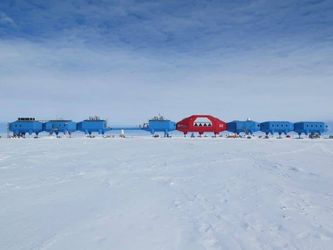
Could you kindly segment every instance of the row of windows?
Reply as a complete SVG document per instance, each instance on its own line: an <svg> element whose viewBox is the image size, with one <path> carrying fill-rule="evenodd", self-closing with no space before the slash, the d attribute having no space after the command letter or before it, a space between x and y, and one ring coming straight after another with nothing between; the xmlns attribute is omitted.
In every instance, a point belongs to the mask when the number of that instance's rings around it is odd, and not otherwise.
<svg viewBox="0 0 333 250"><path fill-rule="evenodd" d="M276 124L276 127L282 127L283 129L283 127L287 128L291 125L287 124ZM272 127L275 127L275 124L272 124Z"/></svg>
<svg viewBox="0 0 333 250"><path fill-rule="evenodd" d="M65 124L64 125L52 126L52 128L64 127L68 126ZM14 127L19 128L23 127L22 126L21 124L15 124Z"/></svg>
<svg viewBox="0 0 333 250"><path fill-rule="evenodd" d="M53 125L52 128L62 127L66 127L68 125L66 124L60 124L58 125Z"/></svg>
<svg viewBox="0 0 333 250"><path fill-rule="evenodd" d="M202 127L203 126L208 127L206 126L210 127L213 125L210 123L194 123L194 126L198 127L198 126Z"/></svg>
<svg viewBox="0 0 333 250"><path fill-rule="evenodd" d="M314 128L323 128L323 125L313 124L309 125L311 124L308 124L304 126L307 128L311 128L309 127ZM285 124L273 124L270 126L275 127L287 128L291 125Z"/></svg>
<svg viewBox="0 0 333 250"><path fill-rule="evenodd" d="M316 125L310 124L312 125L307 124L306 126L307 128L311 127L312 129L314 127L319 128L317 127L321 128L324 126L322 125L314 124Z"/></svg>

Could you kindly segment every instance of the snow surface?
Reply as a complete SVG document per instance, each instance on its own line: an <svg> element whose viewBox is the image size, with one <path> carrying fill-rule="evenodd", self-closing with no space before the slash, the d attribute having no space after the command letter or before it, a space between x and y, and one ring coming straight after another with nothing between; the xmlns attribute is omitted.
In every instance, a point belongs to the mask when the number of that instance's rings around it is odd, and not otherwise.
<svg viewBox="0 0 333 250"><path fill-rule="evenodd" d="M183 250L210 249L332 249L333 243L333 140L279 140L203 138L118 138L6 139L0 139L0 249L99 249L142 250L175 249Z"/></svg>

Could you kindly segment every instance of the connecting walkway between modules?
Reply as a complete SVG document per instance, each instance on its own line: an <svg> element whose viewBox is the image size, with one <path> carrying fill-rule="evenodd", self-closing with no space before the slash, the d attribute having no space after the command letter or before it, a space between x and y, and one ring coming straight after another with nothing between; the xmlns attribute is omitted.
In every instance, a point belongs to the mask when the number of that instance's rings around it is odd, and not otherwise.
<svg viewBox="0 0 333 250"><path fill-rule="evenodd" d="M121 130L128 131L135 131L142 130L146 131L146 129L145 128L141 126L129 127L123 126L125 127L111 127L110 131L123 131Z"/></svg>

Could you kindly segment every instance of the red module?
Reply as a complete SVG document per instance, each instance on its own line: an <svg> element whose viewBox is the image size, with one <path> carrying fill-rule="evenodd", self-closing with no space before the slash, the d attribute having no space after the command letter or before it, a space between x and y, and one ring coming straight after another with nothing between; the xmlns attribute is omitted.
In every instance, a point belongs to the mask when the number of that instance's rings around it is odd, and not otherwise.
<svg viewBox="0 0 333 250"><path fill-rule="evenodd" d="M188 132L197 132L201 135L205 132L211 132L215 134L216 135L223 131L227 130L227 124L223 121L222 121L217 118L210 115L193 115L189 117L182 120L177 123L176 128L179 131L183 132L185 136Z"/></svg>

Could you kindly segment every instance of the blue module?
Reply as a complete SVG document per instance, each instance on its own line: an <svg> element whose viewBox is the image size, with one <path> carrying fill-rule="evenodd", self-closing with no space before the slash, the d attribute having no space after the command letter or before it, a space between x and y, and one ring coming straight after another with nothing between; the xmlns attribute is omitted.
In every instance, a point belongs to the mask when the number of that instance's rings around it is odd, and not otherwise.
<svg viewBox="0 0 333 250"><path fill-rule="evenodd" d="M31 135L34 133L35 133L37 137L39 133L43 131L43 123L39 121L36 121L35 118L18 118L18 120L14 122L9 123L9 131L13 132L13 135L16 137L24 137L27 132L30 136Z"/></svg>
<svg viewBox="0 0 333 250"><path fill-rule="evenodd" d="M176 123L170 120L164 119L163 116L161 116L159 115L148 121L148 123L144 124L143 128L142 129L150 132L151 134L155 134L155 132L164 132L164 137L169 137L169 132L176 130Z"/></svg>
<svg viewBox="0 0 333 250"><path fill-rule="evenodd" d="M256 132L260 130L260 124L257 122L249 120L245 121L241 121L235 120L237 121L234 121L227 123L227 130L236 134L245 133L246 135L255 133Z"/></svg>
<svg viewBox="0 0 333 250"><path fill-rule="evenodd" d="M61 133L67 134L65 133L71 134L71 133L76 131L76 123L70 120L50 120L43 124L43 130L51 134L51 136L54 132L57 136L60 132Z"/></svg>
<svg viewBox="0 0 333 250"><path fill-rule="evenodd" d="M306 135L310 134L311 135L317 134L320 135L328 130L328 126L323 122L298 122L294 124L294 131L299 134L299 136L304 133Z"/></svg>
<svg viewBox="0 0 333 250"><path fill-rule="evenodd" d="M286 121L268 121L260 124L260 131L261 131L267 134L265 135L277 133L280 135L283 134L287 134L292 131L294 130L294 128L293 123Z"/></svg>
<svg viewBox="0 0 333 250"><path fill-rule="evenodd" d="M77 124L77 130L78 130L90 135L94 132L96 132L99 134L103 134L108 131L112 129L110 128L109 127L108 129L106 120L103 120L96 116L94 117L90 117L89 119L82 121Z"/></svg>

